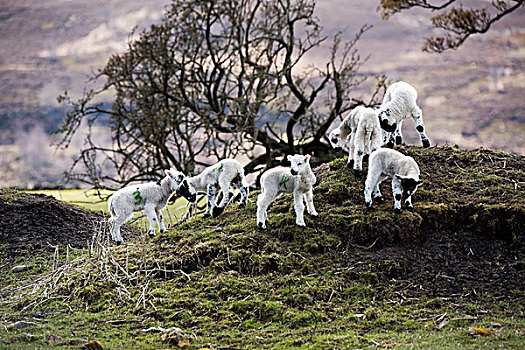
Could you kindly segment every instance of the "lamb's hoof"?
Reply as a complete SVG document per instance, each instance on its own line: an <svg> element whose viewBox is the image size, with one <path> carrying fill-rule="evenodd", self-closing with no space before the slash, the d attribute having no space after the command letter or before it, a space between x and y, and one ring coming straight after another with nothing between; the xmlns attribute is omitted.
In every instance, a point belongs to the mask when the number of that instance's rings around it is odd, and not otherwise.
<svg viewBox="0 0 525 350"><path fill-rule="evenodd" d="M349 169L353 168L354 162L354 160L349 160L351 161L347 162L347 168L349 168Z"/></svg>
<svg viewBox="0 0 525 350"><path fill-rule="evenodd" d="M422 141L423 143L423 148L429 148L430 146L430 141L428 140L424 140Z"/></svg>
<svg viewBox="0 0 525 350"><path fill-rule="evenodd" d="M378 203L384 203L385 200L383 196L376 196L378 197L374 197L374 200Z"/></svg>
<svg viewBox="0 0 525 350"><path fill-rule="evenodd" d="M165 229L164 230L160 230L160 233L166 233L169 231Z"/></svg>
<svg viewBox="0 0 525 350"><path fill-rule="evenodd" d="M211 214L209 213L204 213L203 216L203 218L207 218L211 217Z"/></svg>
<svg viewBox="0 0 525 350"><path fill-rule="evenodd" d="M312 216L318 216L318 213L317 212L308 213Z"/></svg>
<svg viewBox="0 0 525 350"><path fill-rule="evenodd" d="M372 204L366 204L366 210L368 211L372 211L373 209L373 208Z"/></svg>
<svg viewBox="0 0 525 350"><path fill-rule="evenodd" d="M367 154L363 156L363 162L368 162L369 156L368 154Z"/></svg>
<svg viewBox="0 0 525 350"><path fill-rule="evenodd" d="M395 142L396 140L396 145L400 145L402 142L402 138L401 136L397 136Z"/></svg>
<svg viewBox="0 0 525 350"><path fill-rule="evenodd" d="M212 211L213 215L213 217L217 217L223 213L224 209L224 207L214 207Z"/></svg>
<svg viewBox="0 0 525 350"><path fill-rule="evenodd" d="M115 244L118 246L122 245L123 243L124 245L124 241L122 240L117 240L119 241L115 241Z"/></svg>
<svg viewBox="0 0 525 350"><path fill-rule="evenodd" d="M354 176L356 177L360 177L362 174L362 169L354 169Z"/></svg>
<svg viewBox="0 0 525 350"><path fill-rule="evenodd" d="M155 233L151 231L148 231L148 235L150 238L154 238L155 237Z"/></svg>
<svg viewBox="0 0 525 350"><path fill-rule="evenodd" d="M401 214L402 210L399 208L394 208L394 213L397 214Z"/></svg>
<svg viewBox="0 0 525 350"><path fill-rule="evenodd" d="M306 224L304 222L298 223L300 222L296 222L297 225L301 227L306 227Z"/></svg>
<svg viewBox="0 0 525 350"><path fill-rule="evenodd" d="M407 206L407 208L406 209L411 212L413 212L413 206Z"/></svg>
<svg viewBox="0 0 525 350"><path fill-rule="evenodd" d="M387 142L386 147L388 148L392 148L394 147L394 143L392 141L388 141L390 142Z"/></svg>
<svg viewBox="0 0 525 350"><path fill-rule="evenodd" d="M257 223L258 228L262 229L266 229L266 225L265 227L264 223L260 222Z"/></svg>

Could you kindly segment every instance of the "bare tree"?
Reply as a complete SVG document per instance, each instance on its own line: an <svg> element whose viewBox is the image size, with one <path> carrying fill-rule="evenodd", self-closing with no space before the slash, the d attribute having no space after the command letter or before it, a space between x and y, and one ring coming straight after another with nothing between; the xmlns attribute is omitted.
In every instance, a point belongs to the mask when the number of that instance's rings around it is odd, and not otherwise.
<svg viewBox="0 0 525 350"><path fill-rule="evenodd" d="M367 78L357 74L362 61L355 48L356 41L371 27L364 26L350 42L343 42L340 32L331 41L322 35L322 28L314 14L315 0L179 0L173 1L162 22L141 33L138 39L130 43L127 52L113 56L95 78L105 80L104 86L97 90L90 90L81 100L73 101L66 94L58 99L71 104L66 120L57 132L61 137L60 146L66 147L83 122L87 121L89 126L104 125L111 127L113 146L103 147L92 141L92 128L88 133L86 143L69 174L73 178L96 187L119 187L134 181L150 179L160 175L161 169L172 166L187 173L226 157L246 157L250 160L244 169L249 172L284 163L284 155L298 152L314 154L317 159L325 160L330 150L324 139L328 128L341 114L359 104L372 104L384 85L384 78L379 76L367 102L350 98L352 89ZM328 45L326 60L321 66L316 65L308 55L323 45ZM99 95L114 91L115 99L111 104L95 103Z"/></svg>
<svg viewBox="0 0 525 350"><path fill-rule="evenodd" d="M464 1L452 0L380 0L380 4L377 9L382 15L383 19L387 19L396 13L414 8L422 8L431 11L443 11L437 15L429 18L434 27L444 30L446 34L425 39L423 51L430 52L442 52L448 49L455 49L462 45L467 38L474 34L482 33L486 33L494 23L523 6L525 0L492 0L490 5L485 1L483 2L477 1L475 7L467 8L463 8Z"/></svg>

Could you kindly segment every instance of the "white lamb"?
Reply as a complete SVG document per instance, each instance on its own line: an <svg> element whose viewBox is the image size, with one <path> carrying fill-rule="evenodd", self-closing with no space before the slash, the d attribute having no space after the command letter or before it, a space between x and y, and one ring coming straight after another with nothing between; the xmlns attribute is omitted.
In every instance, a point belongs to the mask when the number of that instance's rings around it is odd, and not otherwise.
<svg viewBox="0 0 525 350"><path fill-rule="evenodd" d="M411 116L415 123L417 132L419 132L424 148L430 147L430 142L426 134L421 110L417 103L417 92L413 86L403 81L399 81L389 86L386 92L382 103L379 109L379 117L381 128L391 133L387 146L393 147L394 143L398 144L402 144L402 138L401 129L403 120Z"/></svg>
<svg viewBox="0 0 525 350"><path fill-rule="evenodd" d="M204 217L208 217L212 214L215 217L221 214L229 202L233 194L229 187L232 185L240 190L241 196L239 207L245 207L247 202L248 192L248 187L244 180L244 170L241 164L237 161L233 159L223 159L214 165L206 168L198 175L191 177L187 177L181 182L178 193L185 197L189 202L196 202L196 195L198 191L206 191L207 195L207 205ZM222 199L217 207L215 200L217 186L219 186L222 193Z"/></svg>
<svg viewBox="0 0 525 350"><path fill-rule="evenodd" d="M405 202L409 211L413 210L411 195L415 193L418 187L423 182L419 179L420 173L419 167L412 157L406 156L395 150L386 148L382 148L371 154L369 161L369 167L364 190L365 202L368 208L372 208L372 194L376 201L380 203L384 201L379 188L380 183L388 178L392 178L392 190L394 198L394 210L397 214L401 212L401 202L402 196L405 197Z"/></svg>
<svg viewBox="0 0 525 350"><path fill-rule="evenodd" d="M354 170L358 171L362 171L362 165L363 157L381 147L382 143L382 133L379 122L377 111L373 109L362 106L358 106L351 111L344 119L337 128L332 131L329 136L330 143L336 150L340 150L349 139L349 147L348 166L351 167L353 163Z"/></svg>
<svg viewBox="0 0 525 350"><path fill-rule="evenodd" d="M149 222L149 228L147 233L151 237L155 237L155 225L158 220L160 232L165 233L166 229L163 222L162 210L164 210L170 197L178 190L179 185L185 176L180 172L171 169L165 171L166 176L161 181L129 186L116 191L111 197L108 203L108 206L111 217L109 220L111 227L111 231L112 239L119 244L124 242L120 232L120 227L133 217L133 213L137 211L144 210Z"/></svg>
<svg viewBox="0 0 525 350"><path fill-rule="evenodd" d="M261 193L258 197L257 204L257 225L262 229L266 229L267 214L267 210L271 203L277 198L278 194L285 192L289 193L293 192L294 205L296 216L296 224L300 226L306 226L304 220L304 204L303 200L306 200L307 209L309 214L314 216L318 216L313 203L313 186L316 182L316 178L312 171L309 163L310 159L310 155L299 155L292 156L288 154L287 158L291 163L291 168L274 168L267 171L261 176Z"/></svg>

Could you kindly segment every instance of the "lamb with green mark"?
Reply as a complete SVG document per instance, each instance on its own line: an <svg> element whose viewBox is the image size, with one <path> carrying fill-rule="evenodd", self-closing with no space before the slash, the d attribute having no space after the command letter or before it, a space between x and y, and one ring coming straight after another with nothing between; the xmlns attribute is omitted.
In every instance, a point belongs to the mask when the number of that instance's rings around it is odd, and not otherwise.
<svg viewBox="0 0 525 350"><path fill-rule="evenodd" d="M292 156L288 154L287 158L291 163L291 168L274 168L267 171L261 176L261 193L258 197L257 204L257 224L259 228L266 229L267 213L267 209L280 193L293 193L294 205L296 216L296 224L300 226L306 226L304 219L304 201L305 199L307 208L309 215L318 216L313 203L313 186L316 182L316 178L310 166L310 155L299 155Z"/></svg>
<svg viewBox="0 0 525 350"><path fill-rule="evenodd" d="M158 222L160 232L163 233L167 231L164 225L162 212L165 208L170 198L178 189L180 184L184 178L184 174L173 169L165 170L165 176L161 181L129 186L116 191L109 199L108 206L111 217L109 220L112 239L119 244L123 243L124 241L120 233L121 226L132 218L134 212L144 210L149 222L148 236L155 237L155 232L156 222Z"/></svg>
<svg viewBox="0 0 525 350"><path fill-rule="evenodd" d="M180 186L179 193L191 202L196 202L196 195L198 191L206 191L207 195L207 205L204 217L210 217L212 213L214 217L221 215L234 193L230 190L231 186L240 190L241 196L239 207L245 207L247 202L248 192L248 187L245 181L244 169L240 163L233 159L223 159L214 165L207 167L198 175L191 177L185 177ZM216 206L216 192L218 186L222 193L222 201Z"/></svg>

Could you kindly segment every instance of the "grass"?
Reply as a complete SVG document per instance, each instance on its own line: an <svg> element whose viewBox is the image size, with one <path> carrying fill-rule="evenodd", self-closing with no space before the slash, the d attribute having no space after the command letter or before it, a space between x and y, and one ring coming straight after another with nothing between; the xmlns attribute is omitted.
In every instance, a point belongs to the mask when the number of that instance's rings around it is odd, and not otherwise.
<svg viewBox="0 0 525 350"><path fill-rule="evenodd" d="M416 196L415 211L394 215L387 186L383 189L386 202L367 213L362 202L362 179L346 168L343 158L320 167L314 201L321 216L317 218L306 217L307 228L296 227L290 196L283 196L269 209L269 230L258 230L254 220L256 192L250 194L250 201L245 209L238 210L233 203L220 218L197 218L150 240L143 237L131 240L124 246L92 245L90 249L68 250L62 247L58 255L27 256L6 262L0 268L0 349L55 349L77 347L96 339L109 349L156 349L173 348L200 349L345 349L349 348L456 349L524 348L525 344L525 293L518 280L525 260L522 242L525 204L522 184L525 178L522 158L484 149L469 151L446 147L438 149L404 149L420 162L425 183ZM468 335L469 327L482 327L494 333L490 337ZM10 325L19 320L34 321L38 326L16 330ZM11 266L25 263L29 269L20 273L11 273ZM7 196L15 201L16 192Z"/></svg>
<svg viewBox="0 0 525 350"><path fill-rule="evenodd" d="M48 195L65 202L70 203L89 210L99 212L107 212L108 210L107 200L103 200L98 197L96 190L67 189L65 190L32 190L24 191L27 193ZM168 206L169 212L179 217L185 212L187 201L181 197L174 202L172 201ZM113 192L108 190L100 190L102 196L108 196ZM203 199L200 200L199 205L203 204ZM134 214L137 216L141 214Z"/></svg>

